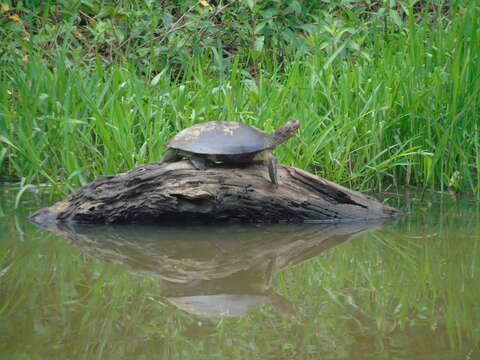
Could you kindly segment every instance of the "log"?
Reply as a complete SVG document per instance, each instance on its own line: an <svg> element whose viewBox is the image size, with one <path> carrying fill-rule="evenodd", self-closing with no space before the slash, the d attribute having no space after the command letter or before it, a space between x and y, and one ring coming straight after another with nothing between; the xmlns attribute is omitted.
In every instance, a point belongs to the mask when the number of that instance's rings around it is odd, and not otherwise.
<svg viewBox="0 0 480 360"><path fill-rule="evenodd" d="M379 219L399 216L401 212L378 201L371 197L341 186L297 168L278 164L279 186L270 183L265 165L256 163L241 167L225 164L214 164L205 170L196 170L188 160L171 163L155 162L139 166L127 172L111 176L102 176L77 191L66 199L32 214L30 218L36 225L45 226L57 223L100 224L125 223L147 223L160 224L183 223L251 222L312 222Z"/></svg>

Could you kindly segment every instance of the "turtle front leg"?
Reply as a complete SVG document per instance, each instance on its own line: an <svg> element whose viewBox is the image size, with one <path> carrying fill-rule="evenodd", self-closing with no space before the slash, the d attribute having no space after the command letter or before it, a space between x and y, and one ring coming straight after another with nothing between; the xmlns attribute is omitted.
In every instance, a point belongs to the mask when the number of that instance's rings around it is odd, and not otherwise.
<svg viewBox="0 0 480 360"><path fill-rule="evenodd" d="M195 155L195 154L190 157L190 160L194 167L198 170L204 170L207 168L206 163L206 158L198 155Z"/></svg>
<svg viewBox="0 0 480 360"><path fill-rule="evenodd" d="M275 157L274 157L272 153L269 153L267 157L267 163L269 174L271 181L274 185L278 185L277 174L277 161Z"/></svg>
<svg viewBox="0 0 480 360"><path fill-rule="evenodd" d="M180 157L176 149L170 149L166 151L163 157L161 162L175 162L180 160Z"/></svg>

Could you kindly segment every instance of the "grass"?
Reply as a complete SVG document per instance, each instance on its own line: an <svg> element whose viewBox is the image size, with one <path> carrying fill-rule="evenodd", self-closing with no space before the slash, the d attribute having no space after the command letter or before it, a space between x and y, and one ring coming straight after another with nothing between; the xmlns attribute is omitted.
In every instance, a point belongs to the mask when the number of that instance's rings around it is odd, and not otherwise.
<svg viewBox="0 0 480 360"><path fill-rule="evenodd" d="M23 46L24 55L4 57L0 64L0 176L22 180L22 184L49 184L49 191L65 194L103 174L113 174L147 162L158 161L165 150L164 143L179 130L201 121L226 120L247 122L269 132L291 118L303 122L300 134L275 151L279 161L306 169L334 181L361 190L379 191L392 186L414 185L432 189L467 192L480 199L480 98L480 15L478 7L466 0L450 10L449 15L434 23L430 17L421 18L407 11L400 27L392 22L386 28L381 20L365 22L358 18L344 18L342 23L332 14L330 27L312 25L309 32L300 36L304 45L285 52L283 61L267 50L223 57L211 48L174 66L166 62L162 68L151 72L140 71L135 60L114 59L107 64L100 55L86 59L65 40L45 62L45 50L27 44Z"/></svg>

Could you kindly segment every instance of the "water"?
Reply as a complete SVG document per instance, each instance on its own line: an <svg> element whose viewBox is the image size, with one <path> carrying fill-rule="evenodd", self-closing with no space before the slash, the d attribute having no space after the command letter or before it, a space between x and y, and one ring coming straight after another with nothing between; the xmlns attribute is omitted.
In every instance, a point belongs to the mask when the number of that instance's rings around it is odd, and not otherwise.
<svg viewBox="0 0 480 360"><path fill-rule="evenodd" d="M365 223L314 225L280 225L162 228L143 226L62 226L49 231L35 227L26 220L27 213L49 204L31 200L18 210L13 210L13 194L4 190L0 202L0 359L286 359L479 359L480 319L480 206L476 202L437 195L422 199L414 194L386 197L389 203L409 211L408 215L391 224Z"/></svg>

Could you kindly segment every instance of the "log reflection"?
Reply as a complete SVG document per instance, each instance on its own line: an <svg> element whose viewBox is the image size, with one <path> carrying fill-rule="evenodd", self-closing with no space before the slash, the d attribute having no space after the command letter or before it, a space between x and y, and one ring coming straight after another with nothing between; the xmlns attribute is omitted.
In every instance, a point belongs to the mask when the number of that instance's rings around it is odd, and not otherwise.
<svg viewBox="0 0 480 360"><path fill-rule="evenodd" d="M284 316L295 316L292 304L273 289L272 282L275 273L299 264L319 255L366 232L383 226L385 222L369 223L281 225L249 225L170 227L140 226L97 226L61 225L48 229L66 238L83 252L105 262L122 264L137 275L161 279L163 296L176 307L193 314L204 316L239 316L261 304L270 303Z"/></svg>

